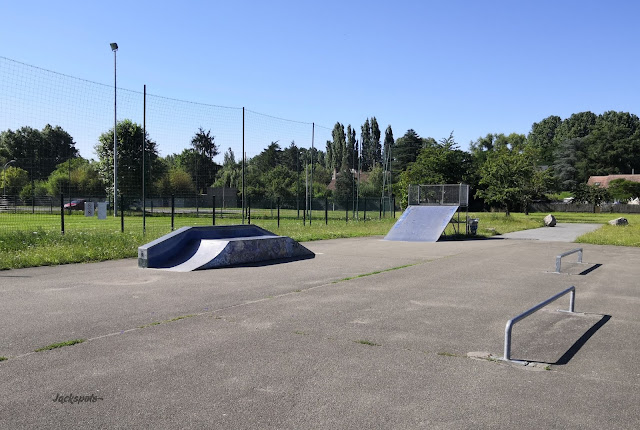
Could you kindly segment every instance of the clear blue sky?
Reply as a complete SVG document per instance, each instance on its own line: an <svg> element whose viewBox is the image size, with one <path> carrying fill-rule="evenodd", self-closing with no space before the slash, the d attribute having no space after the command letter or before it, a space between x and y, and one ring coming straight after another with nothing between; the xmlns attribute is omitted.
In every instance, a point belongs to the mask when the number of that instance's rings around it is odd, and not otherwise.
<svg viewBox="0 0 640 430"><path fill-rule="evenodd" d="M391 123L396 139L412 127L422 136L440 139L452 132L463 150L469 142L489 133L529 133L532 123L554 114L563 118L586 109L598 114L610 110L640 113L639 2L635 1L353 1L250 1L216 1L150 2L134 1L5 1L0 36L0 56L92 81L113 85L113 57L108 43L118 42L118 87L140 91L145 83L150 94L224 106L243 107L269 115L331 127L337 121L359 127L367 117L376 116L382 130Z"/></svg>

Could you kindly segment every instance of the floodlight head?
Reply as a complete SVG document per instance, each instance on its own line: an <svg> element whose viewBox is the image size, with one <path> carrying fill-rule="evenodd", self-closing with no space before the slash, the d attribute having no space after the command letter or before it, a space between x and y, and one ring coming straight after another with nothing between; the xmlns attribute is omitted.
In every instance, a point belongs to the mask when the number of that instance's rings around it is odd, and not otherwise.
<svg viewBox="0 0 640 430"><path fill-rule="evenodd" d="M118 50L118 46L117 43L110 43L111 48L114 52Z"/></svg>

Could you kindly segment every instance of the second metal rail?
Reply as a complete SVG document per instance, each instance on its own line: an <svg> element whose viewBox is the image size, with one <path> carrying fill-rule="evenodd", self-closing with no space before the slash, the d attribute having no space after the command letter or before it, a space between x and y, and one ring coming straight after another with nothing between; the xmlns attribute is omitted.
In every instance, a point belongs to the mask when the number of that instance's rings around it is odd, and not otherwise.
<svg viewBox="0 0 640 430"><path fill-rule="evenodd" d="M513 318L508 321L505 328L504 356L503 359L507 361L511 361L510 354L511 356L511 342L512 328L514 324L553 302L566 294L571 293L570 298L569 308L568 312L574 313L575 301L575 286L571 286L565 290L544 301L528 310Z"/></svg>
<svg viewBox="0 0 640 430"><path fill-rule="evenodd" d="M556 273L560 273L561 269L561 259L566 256L570 255L577 252L578 254L578 263L582 263L583 252L583 248L578 248L563 253L556 256Z"/></svg>

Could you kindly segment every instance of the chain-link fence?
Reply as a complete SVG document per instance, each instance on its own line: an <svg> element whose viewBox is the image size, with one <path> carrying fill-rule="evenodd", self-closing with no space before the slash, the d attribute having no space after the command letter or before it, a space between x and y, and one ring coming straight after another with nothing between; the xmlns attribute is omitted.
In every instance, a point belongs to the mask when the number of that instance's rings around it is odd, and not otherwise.
<svg viewBox="0 0 640 430"><path fill-rule="evenodd" d="M294 121L239 108L187 101L147 94L146 87L137 92L58 73L0 57L0 161L1 165L0 231L51 229L67 230L104 229L115 231L156 229L160 233L184 225L205 225L213 223L242 223L254 219L275 219L279 208L280 217L301 221L369 219L394 216L394 202L392 198L364 197L354 188L348 201L333 200L327 186L332 178L322 151L332 139L332 129L312 122ZM90 217L85 216L85 206L97 207L99 202L106 202L107 217L99 220L97 211ZM284 155L274 164L268 158L270 148L275 148ZM260 161L268 164L261 170L270 173L261 177L256 173ZM259 155L263 158L253 163L245 162ZM288 174L277 176L284 168Z"/></svg>
<svg viewBox="0 0 640 430"><path fill-rule="evenodd" d="M320 221L385 218L394 216L394 199L363 196L355 188L348 199L332 199L327 187L332 178L322 151L332 139L332 129L312 122L293 121L240 108L193 102L147 94L146 88L133 91L65 75L0 57L0 161L1 165L0 231L47 229L67 231L92 229L166 232L183 225L206 225L214 223L241 223L261 219L291 219L304 223ZM85 217L85 207L97 208L101 201L107 212L105 219L98 219L98 211ZM276 162L268 158L271 149L281 154Z"/></svg>
<svg viewBox="0 0 640 430"><path fill-rule="evenodd" d="M441 184L439 185L409 185L408 194L408 205L455 205L467 208L469 200L469 186L465 184Z"/></svg>

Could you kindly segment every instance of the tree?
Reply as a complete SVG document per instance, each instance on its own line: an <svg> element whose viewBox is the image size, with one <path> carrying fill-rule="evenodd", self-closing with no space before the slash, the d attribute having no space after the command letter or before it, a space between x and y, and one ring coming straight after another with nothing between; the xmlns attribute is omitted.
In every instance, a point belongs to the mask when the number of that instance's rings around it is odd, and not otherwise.
<svg viewBox="0 0 640 430"><path fill-rule="evenodd" d="M395 147L393 153L393 170L399 172L405 170L409 164L415 161L422 147L425 146L425 142L413 129L409 129L404 135L396 140Z"/></svg>
<svg viewBox="0 0 640 430"><path fill-rule="evenodd" d="M471 155L459 149L451 133L449 137L441 139L439 143L427 146L421 150L415 162L409 164L406 170L400 173L400 179L398 183L397 190L401 198L401 202L404 208L408 203L407 198L408 186L412 184L452 184L465 182L471 163L470 156Z"/></svg>
<svg viewBox="0 0 640 430"><path fill-rule="evenodd" d="M296 146L295 141L292 141L289 147L282 150L281 157L281 163L288 169L294 172L298 172L299 168L298 166L299 152L299 148Z"/></svg>
<svg viewBox="0 0 640 430"><path fill-rule="evenodd" d="M345 153L346 159L343 164L355 170L358 168L358 161L359 155L358 142L356 138L356 130L352 128L350 123L347 128L346 155Z"/></svg>
<svg viewBox="0 0 640 430"><path fill-rule="evenodd" d="M234 154L231 148L228 148L224 155L224 163L222 167L218 172L216 182L215 180L214 186L221 187L234 187L238 189L241 187L242 173L241 164L236 162Z"/></svg>
<svg viewBox="0 0 640 430"><path fill-rule="evenodd" d="M190 174L184 170L178 167L170 169L168 176L169 176L170 189L170 193L177 196L192 196L196 192L196 188Z"/></svg>
<svg viewBox="0 0 640 430"><path fill-rule="evenodd" d="M141 126L127 119L117 123L116 127L118 146L118 178L119 194L131 197L142 197L142 190L143 130ZM97 167L101 178L106 185L107 195L113 195L113 127L110 130L100 135L95 150L99 160ZM156 143L150 139L148 133L144 138L144 153L146 157L146 164L148 170L145 175L146 180L151 181L159 176L156 170L159 166Z"/></svg>
<svg viewBox="0 0 640 430"><path fill-rule="evenodd" d="M292 171L281 165L280 165L270 170L264 175L264 183L266 192L265 196L273 202L279 198L285 200L293 197L290 193L290 188L295 182L295 177Z"/></svg>
<svg viewBox="0 0 640 430"><path fill-rule="evenodd" d="M327 154L330 155L330 160L329 165L332 171L336 171L342 170L345 153L347 150L346 143L345 130L343 124L336 122L332 131L332 140L330 146L328 140L327 145Z"/></svg>
<svg viewBox="0 0 640 430"><path fill-rule="evenodd" d="M262 152L254 157L250 160L250 164L259 172L264 174L275 168L281 164L282 155L282 151L278 143L279 142L271 142Z"/></svg>
<svg viewBox="0 0 640 430"><path fill-rule="evenodd" d="M385 132L384 142L383 147L383 160L389 159L388 158L387 154L390 154L394 145L394 141L393 132L390 124L386 129Z"/></svg>
<svg viewBox="0 0 640 430"><path fill-rule="evenodd" d="M587 139L587 146L586 155L587 159L585 176L630 173L633 169L640 168L640 119L635 115L625 112L608 111L598 117Z"/></svg>
<svg viewBox="0 0 640 430"><path fill-rule="evenodd" d="M176 167L189 174L194 185L194 192L200 193L204 193L207 187L211 186L216 178L210 178L210 175L217 173L218 166L214 163L205 155L192 148L185 148L181 153L175 156L175 163L174 168Z"/></svg>
<svg viewBox="0 0 640 430"><path fill-rule="evenodd" d="M28 127L23 127L15 131L9 130L0 133L0 154L8 160L16 159L15 165L29 172L31 180L46 179L59 163L68 159L77 157L78 153L72 137L59 126L53 127L48 124L41 131Z"/></svg>
<svg viewBox="0 0 640 430"><path fill-rule="evenodd" d="M21 168L10 165L4 171L2 179L2 189L5 194L9 196L14 196L19 194L23 188L29 184L29 173L25 170Z"/></svg>
<svg viewBox="0 0 640 430"><path fill-rule="evenodd" d="M611 197L616 200L620 202L625 203L632 199L640 198L640 183L623 179L614 179L609 184L608 191Z"/></svg>
<svg viewBox="0 0 640 430"><path fill-rule="evenodd" d="M392 156L394 141L391 125L389 125L385 131L385 135L382 155L383 169L383 173L381 191L382 196L390 198L393 192L393 186L392 182L395 178L392 174Z"/></svg>
<svg viewBox="0 0 640 430"><path fill-rule="evenodd" d="M555 152L553 168L556 186L559 191L565 191L574 189L583 178L580 178L578 172L579 161L585 145L585 138L571 138L561 142Z"/></svg>
<svg viewBox="0 0 640 430"><path fill-rule="evenodd" d="M211 186L215 179L216 174L219 167L214 161L214 157L218 155L219 151L215 141L215 137L211 135L211 130L206 131L200 126L191 141L191 145L194 151L202 156L193 158L197 161L195 174L190 172L194 178L199 191Z"/></svg>
<svg viewBox="0 0 640 430"><path fill-rule="evenodd" d="M346 203L352 200L353 198L354 183L355 183L354 177L352 173L349 169L345 167L341 171L337 173L336 180L336 189L334 193L334 198L337 202L342 203Z"/></svg>
<svg viewBox="0 0 640 430"><path fill-rule="evenodd" d="M381 194L382 188L383 172L382 168L379 164L373 167L369 173L367 180L361 181L360 185L359 192L360 197L374 197L379 199Z"/></svg>
<svg viewBox="0 0 640 430"><path fill-rule="evenodd" d="M592 186L582 183L577 185L573 192L574 202L581 203L588 203L593 205L593 211L595 214L596 207L602 203L611 200L611 196L607 189L596 186Z"/></svg>
<svg viewBox="0 0 640 430"><path fill-rule="evenodd" d="M380 142L381 134L376 118L372 117L370 121L367 119L362 127L363 133L362 132L363 152L363 170L370 170L376 165L381 163L381 146Z"/></svg>
<svg viewBox="0 0 640 430"><path fill-rule="evenodd" d="M191 144L194 149L207 157L212 161L214 157L218 155L219 151L217 146L215 143L215 136L211 136L211 131L209 130L205 132L203 128L200 126L198 130L192 139Z"/></svg>
<svg viewBox="0 0 640 430"><path fill-rule="evenodd" d="M68 197L74 196L79 197L101 197L105 195L105 185L101 179L96 165L88 160L78 157L59 164L46 181L46 186L47 194L58 197L61 193Z"/></svg>
<svg viewBox="0 0 640 430"><path fill-rule="evenodd" d="M562 122L561 117L553 115L544 119L538 123L534 123L528 136L527 137L527 143L537 149L540 155L539 164L550 165L554 163L554 156L558 143L555 139L556 130Z"/></svg>
<svg viewBox="0 0 640 430"><path fill-rule="evenodd" d="M158 194L165 196L171 195L184 197L193 196L196 190L194 183L189 172L178 166L175 166L170 168L168 172L156 181L154 185Z"/></svg>
<svg viewBox="0 0 640 430"><path fill-rule="evenodd" d="M537 154L529 148L525 151L518 151L504 146L499 149L490 153L481 169L481 178L479 184L484 188L476 191L476 196L484 199L487 203L497 205L505 209L505 214L509 216L510 212L518 208L523 208L527 213L528 205L534 198L542 195L546 190L551 178L548 170L541 170L534 164Z"/></svg>
<svg viewBox="0 0 640 430"><path fill-rule="evenodd" d="M561 144L564 140L575 138L582 138L588 136L596 122L597 116L589 111L573 114L568 118L562 121L556 128L554 138L554 146L556 147Z"/></svg>

